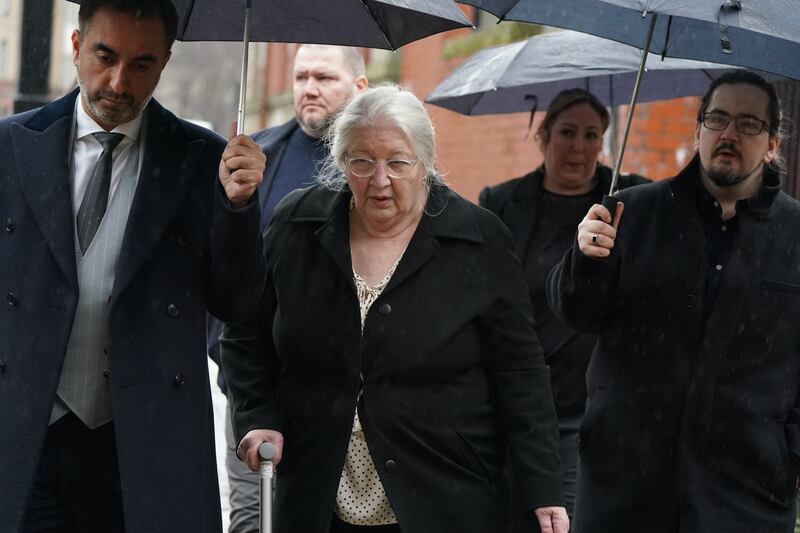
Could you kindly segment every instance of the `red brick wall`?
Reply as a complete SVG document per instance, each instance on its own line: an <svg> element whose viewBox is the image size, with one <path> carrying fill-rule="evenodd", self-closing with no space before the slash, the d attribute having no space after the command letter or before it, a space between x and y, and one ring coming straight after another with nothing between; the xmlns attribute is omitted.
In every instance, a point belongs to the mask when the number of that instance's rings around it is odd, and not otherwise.
<svg viewBox="0 0 800 533"><path fill-rule="evenodd" d="M639 173L657 179L672 176L689 161L694 153L694 140L697 110L699 103L699 97L690 97L680 99L637 105L632 128L623 164L623 171ZM628 106L624 106L619 110L620 138L627 114Z"/></svg>

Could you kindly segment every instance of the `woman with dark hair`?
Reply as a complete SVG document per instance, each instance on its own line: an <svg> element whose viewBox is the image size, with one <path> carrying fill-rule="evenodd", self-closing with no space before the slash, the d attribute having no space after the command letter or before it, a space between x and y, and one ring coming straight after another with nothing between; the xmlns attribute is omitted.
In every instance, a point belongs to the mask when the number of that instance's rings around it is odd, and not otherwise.
<svg viewBox="0 0 800 533"><path fill-rule="evenodd" d="M565 499L570 517L574 506L578 450L577 441L578 429L585 409L586 395L585 372L596 340L594 336L574 330L557 319L548 307L545 292L545 282L548 274L572 245L578 225L591 205L598 203L610 187L612 170L598 162L603 142L603 135L609 124L609 112L595 96L581 88L561 91L552 101L536 135L539 147L544 156L544 163L530 174L482 190L479 203L499 216L511 231L517 253L522 260L536 319L536 329L551 371L551 381L559 423ZM620 188L648 182L646 178L634 175L621 175L619 181Z"/></svg>
<svg viewBox="0 0 800 533"><path fill-rule="evenodd" d="M315 187L292 192L279 206L266 234L267 283L262 302L247 323L227 325L221 340L222 363L230 387L239 454L253 469L258 466L256 451L261 441L272 441L277 451L276 530L282 533L403 532L507 533L512 517L508 470L513 469L531 532L537 521L545 532L568 533L568 520L563 501L557 430L549 377L535 332L523 273L506 228L492 215L450 191L436 170L434 130L423 105L413 94L391 85L360 92L345 108L330 128L330 158Z"/></svg>

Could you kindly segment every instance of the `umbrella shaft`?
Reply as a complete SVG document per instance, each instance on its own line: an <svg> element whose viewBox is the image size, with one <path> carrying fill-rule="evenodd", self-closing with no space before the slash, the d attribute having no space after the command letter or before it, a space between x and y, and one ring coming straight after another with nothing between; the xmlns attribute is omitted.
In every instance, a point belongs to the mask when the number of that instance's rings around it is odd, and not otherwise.
<svg viewBox="0 0 800 533"><path fill-rule="evenodd" d="M274 473L272 461L261 461L259 471L260 517L259 515L260 533L272 533L273 529L272 524L272 517L273 477Z"/></svg>
<svg viewBox="0 0 800 533"><path fill-rule="evenodd" d="M240 90L239 103L237 117L237 134L241 134L244 132L245 112L246 100L247 78L249 52L250 30L250 1L248 1L245 10L244 32L243 39L242 66L240 82Z"/></svg>
<svg viewBox="0 0 800 533"><path fill-rule="evenodd" d="M646 38L646 41L635 83L622 140L616 160L613 172L609 195L613 195L616 190L620 171L626 147L641 83L650 49L652 39L658 15L653 13Z"/></svg>

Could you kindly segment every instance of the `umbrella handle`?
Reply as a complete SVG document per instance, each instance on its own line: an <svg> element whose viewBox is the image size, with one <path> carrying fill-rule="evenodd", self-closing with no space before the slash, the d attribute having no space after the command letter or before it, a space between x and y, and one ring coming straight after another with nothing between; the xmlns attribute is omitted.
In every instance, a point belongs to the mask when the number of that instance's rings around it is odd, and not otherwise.
<svg viewBox="0 0 800 533"><path fill-rule="evenodd" d="M607 209L611 215L612 223L616 216L617 204L619 203L619 199L615 196L611 195L604 195L601 201L601 205Z"/></svg>

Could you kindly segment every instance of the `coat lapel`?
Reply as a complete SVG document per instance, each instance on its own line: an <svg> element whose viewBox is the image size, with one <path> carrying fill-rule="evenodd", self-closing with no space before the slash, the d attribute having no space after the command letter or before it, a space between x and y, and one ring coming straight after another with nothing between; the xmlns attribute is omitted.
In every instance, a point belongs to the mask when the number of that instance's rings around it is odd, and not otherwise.
<svg viewBox="0 0 800 533"><path fill-rule="evenodd" d="M187 138L184 128L177 119L153 100L148 106L145 120L144 157L123 240L112 297L112 303L118 298L140 269L144 261L158 245L173 215L181 205L190 181L194 175L206 142Z"/></svg>
<svg viewBox="0 0 800 533"><path fill-rule="evenodd" d="M383 292L387 293L410 277L436 256L441 247L440 238L465 240L475 242L482 242L483 238L471 211L470 204L460 198L452 191L444 187L433 187L430 193L425 211L415 232L394 274Z"/></svg>
<svg viewBox="0 0 800 533"><path fill-rule="evenodd" d="M343 204L333 211L332 215L316 232L317 237L325 250L329 254L346 278L352 281L353 275L349 239L349 218L345 206ZM337 199L346 201L350 196L347 194L337 195Z"/></svg>
<svg viewBox="0 0 800 533"><path fill-rule="evenodd" d="M388 292L411 276L435 256L441 247L440 238L460 239L475 242L482 242L483 238L472 213L470 205L447 188L438 187L433 189L429 197L425 212L396 270L384 292ZM348 191L323 195L304 195L289 218L290 223L318 222L322 225L315 232L322 246L335 262L347 279L352 280L352 263L349 242L349 218L347 206L352 196ZM426 213L437 213L433 217Z"/></svg>
<svg viewBox="0 0 800 533"><path fill-rule="evenodd" d="M540 193L542 174L539 169L522 178L514 190L512 200L503 211L500 218L511 232L515 248L521 260L523 260L534 229L534 224L537 219L536 210Z"/></svg>
<svg viewBox="0 0 800 533"><path fill-rule="evenodd" d="M267 167L262 182L259 186L259 193L263 207L268 197L269 190L270 190L287 145L287 141L298 126L297 122L294 119L270 131L268 136L260 138L254 136L254 140L260 144L267 157Z"/></svg>
<svg viewBox="0 0 800 533"><path fill-rule="evenodd" d="M440 247L440 245L434 234L434 229L430 217L424 214L417 228L403 255L401 260L384 291L388 292L408 278L426 263L435 256Z"/></svg>
<svg viewBox="0 0 800 533"><path fill-rule="evenodd" d="M18 179L24 197L42 234L58 264L71 285L77 288L77 282L72 201L68 161L70 150L69 141L72 133L74 108L77 90L69 95L44 107L23 124L12 124L10 131Z"/></svg>

